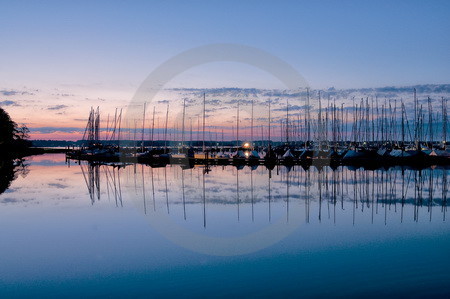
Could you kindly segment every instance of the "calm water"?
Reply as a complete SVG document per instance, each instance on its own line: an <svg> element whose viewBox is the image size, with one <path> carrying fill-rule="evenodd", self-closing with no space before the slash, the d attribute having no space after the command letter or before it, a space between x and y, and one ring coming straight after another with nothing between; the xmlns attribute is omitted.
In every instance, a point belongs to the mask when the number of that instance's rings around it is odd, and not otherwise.
<svg viewBox="0 0 450 299"><path fill-rule="evenodd" d="M448 179L450 170L440 168L421 170L397 169L369 171L340 168L336 170L311 168L306 171L300 167L288 168L281 166L270 171L263 167L237 169L233 167L213 167L205 174L204 166L184 170L179 166L154 168L138 165L121 167L66 164L63 154L30 157L22 167L16 167L17 177L0 197L0 296L68 295L75 296L138 296L149 295L172 296L221 296L240 295L263 296L335 296L380 295L437 296L450 295L450 226L447 218Z"/></svg>

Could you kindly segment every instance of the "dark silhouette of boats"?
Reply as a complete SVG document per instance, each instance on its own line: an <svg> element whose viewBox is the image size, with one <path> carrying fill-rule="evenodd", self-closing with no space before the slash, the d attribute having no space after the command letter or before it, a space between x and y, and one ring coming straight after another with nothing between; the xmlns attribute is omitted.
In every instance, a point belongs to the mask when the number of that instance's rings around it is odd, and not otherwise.
<svg viewBox="0 0 450 299"><path fill-rule="evenodd" d="M180 142L174 139L168 140L168 127L169 107L167 106L163 140L159 140L157 145L154 137L155 111L154 107L150 141L144 140L145 108L142 123L142 137L138 147L136 137L136 120L134 130L135 140L121 140L122 111L116 113L105 139L100 140L100 110L91 109L83 140L83 145L78 149L67 153L67 158L71 159L104 162L119 162L148 164L156 167L171 164L179 164L188 167L195 165L265 165L272 169L274 165L330 166L335 168L341 165L370 168L399 166L409 166L417 168L423 168L433 165L450 165L450 152L447 139L447 100L442 98L439 120L442 125L441 137L437 138L438 133L434 123L438 117L433 112L431 99L429 97L427 110L420 104L414 89L414 114L410 123L403 101L398 111L396 101L390 102L385 101L380 108L378 102L361 99L361 103L355 103L350 111L329 102L328 107L322 108L320 92L318 102L317 118L312 117L308 89L304 125L296 125L289 114L289 102L286 103L286 116L276 121L280 123L282 141L278 142L271 141L271 134L273 123L270 100L268 104L268 139L256 146L253 137L253 101L251 101L251 141L240 141L240 101L237 102L235 141L229 142L214 140L206 141L206 98L203 93L203 122L200 130L200 114L198 135L202 134L202 140L193 145L191 124L191 139L189 147L185 145L185 126L186 100L183 100L182 137ZM348 111L353 112L353 121L349 120Z"/></svg>

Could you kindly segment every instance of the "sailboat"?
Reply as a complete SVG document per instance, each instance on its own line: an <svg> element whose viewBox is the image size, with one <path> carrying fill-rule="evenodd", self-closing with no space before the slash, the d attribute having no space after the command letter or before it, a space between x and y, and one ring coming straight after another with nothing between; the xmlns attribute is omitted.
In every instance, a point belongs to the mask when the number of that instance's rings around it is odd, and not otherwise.
<svg viewBox="0 0 450 299"><path fill-rule="evenodd" d="M178 153L171 153L169 154L170 160L171 163L176 164L190 165L190 160L188 156L193 156L193 151L188 151L185 147L184 143L185 125L185 117L186 103L186 99L184 99L183 101L183 105L182 126L182 138L181 149L180 147Z"/></svg>
<svg viewBox="0 0 450 299"><path fill-rule="evenodd" d="M239 102L238 100L237 107L237 119L236 138L236 151L232 158L232 163L236 165L241 165L246 163L246 157L245 153L241 149L239 141Z"/></svg>
<svg viewBox="0 0 450 299"><path fill-rule="evenodd" d="M254 102L252 99L251 118L251 140L249 144L248 145L249 150L245 153L247 157L247 163L250 165L258 165L260 161L261 158L258 152L258 151L255 150L254 145L253 131L254 127L253 125L254 115Z"/></svg>
<svg viewBox="0 0 450 299"><path fill-rule="evenodd" d="M194 155L194 159L199 161L204 162L208 160L208 153L206 149L205 142L205 130L206 110L206 96L204 92L203 97L203 114L202 133L202 152L200 153L195 153ZM199 125L200 127L200 122Z"/></svg>
<svg viewBox="0 0 450 299"><path fill-rule="evenodd" d="M269 99L268 108L268 146L266 150L266 153L264 157L264 162L267 167L273 169L275 165L277 162L277 157L275 152L272 147L271 140L271 103Z"/></svg>
<svg viewBox="0 0 450 299"><path fill-rule="evenodd" d="M450 161L450 150L447 146L447 127L448 123L447 108L447 99L442 98L441 104L442 116L442 141L440 145L434 150L435 156L433 157L433 161L435 161L437 165L438 164L448 164Z"/></svg>

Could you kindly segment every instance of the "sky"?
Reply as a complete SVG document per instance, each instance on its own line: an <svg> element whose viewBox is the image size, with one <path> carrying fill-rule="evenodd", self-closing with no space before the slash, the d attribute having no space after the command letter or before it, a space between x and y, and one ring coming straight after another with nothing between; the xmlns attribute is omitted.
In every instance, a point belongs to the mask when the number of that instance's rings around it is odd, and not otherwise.
<svg viewBox="0 0 450 299"><path fill-rule="evenodd" d="M24 123L32 128L53 125L64 127L83 127L73 119L86 119L91 105L109 106L109 113L112 107L125 106L148 75L161 64L187 50L211 44L224 43L249 46L266 52L284 61L302 75L312 89L405 86L420 84L447 84L450 78L450 17L450 1L132 1L0 1L0 90L17 92L11 96L0 93L0 103L13 100L21 106L8 105L17 122ZM218 61L197 66L179 74L165 87L204 88L229 87L253 88L286 88L281 82L266 72L244 63ZM37 111L54 111L52 115L38 115Z"/></svg>

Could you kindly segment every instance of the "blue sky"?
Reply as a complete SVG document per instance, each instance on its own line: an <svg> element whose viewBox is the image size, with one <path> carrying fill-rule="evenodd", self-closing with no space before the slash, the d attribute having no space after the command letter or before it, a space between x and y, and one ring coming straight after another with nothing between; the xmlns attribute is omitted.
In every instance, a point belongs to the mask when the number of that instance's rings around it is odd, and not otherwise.
<svg viewBox="0 0 450 299"><path fill-rule="evenodd" d="M303 76L312 90L334 87L338 89L392 86L409 86L404 98L409 101L412 97L412 86L419 84L450 84L450 1L122 1L0 1L0 106L5 107L16 122L27 125L37 139L69 138L67 131L76 128L83 129L91 106L100 106L104 117L108 114L114 115L115 109L128 108L131 100L148 75L163 63L190 49L220 43L249 46L266 52L286 62ZM217 88L228 87L270 89L286 89L285 85L268 73L244 63L218 61L197 66L183 72L166 84L166 88ZM38 128L51 128L59 134L38 131ZM181 105L181 94L170 99ZM172 95L162 92L158 96L162 99ZM69 139L81 138L78 133L73 133ZM419 94L420 99L426 98L430 94Z"/></svg>
<svg viewBox="0 0 450 299"><path fill-rule="evenodd" d="M4 85L18 85L55 87L63 85L80 86L98 85L104 87L137 87L153 69L176 54L194 47L215 43L235 43L256 47L283 59L299 71L314 88L324 88L334 86L338 88L420 84L425 83L448 83L450 76L450 1L155 1L11 1L2 3L0 12L1 62L0 79ZM226 66L218 64L191 69L179 82L184 87L255 87L272 86L271 77L247 66L235 64Z"/></svg>

